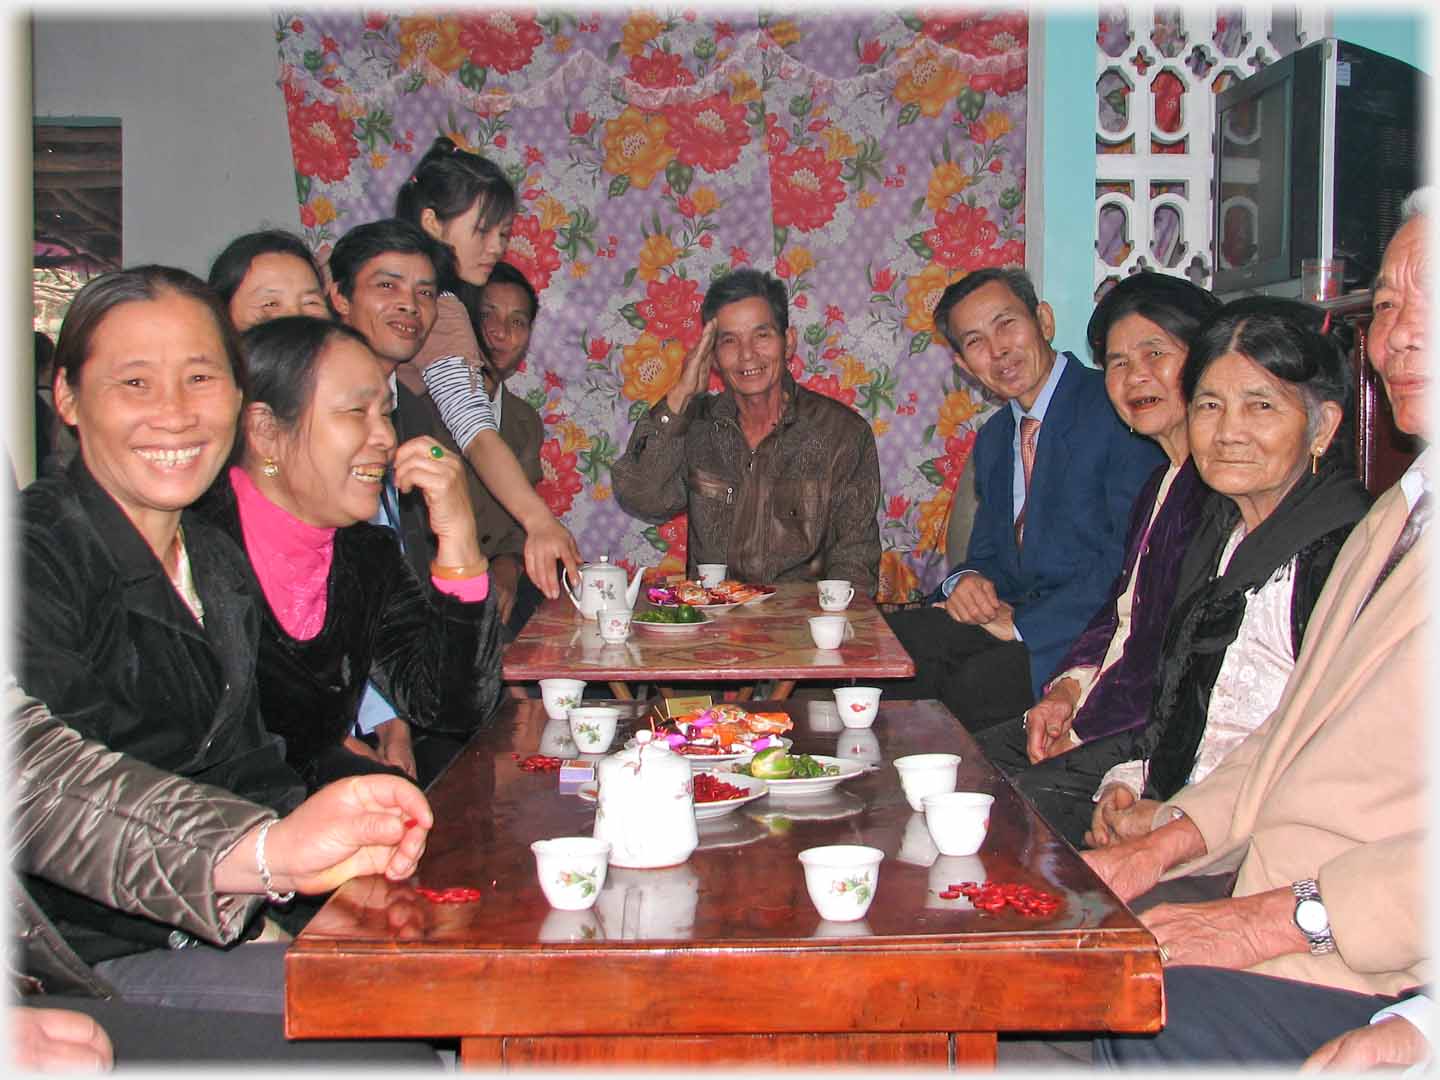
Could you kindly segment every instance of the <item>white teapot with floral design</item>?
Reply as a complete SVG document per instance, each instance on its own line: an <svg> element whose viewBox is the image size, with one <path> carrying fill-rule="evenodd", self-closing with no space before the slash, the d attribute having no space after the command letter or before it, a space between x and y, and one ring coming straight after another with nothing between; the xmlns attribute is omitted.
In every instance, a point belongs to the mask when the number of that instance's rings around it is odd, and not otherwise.
<svg viewBox="0 0 1440 1080"><path fill-rule="evenodd" d="M685 862L699 843L694 814L690 763L647 729L641 729L627 748L602 759L597 766L598 800L593 836L611 843L610 866L643 869L672 866Z"/></svg>
<svg viewBox="0 0 1440 1080"><path fill-rule="evenodd" d="M605 607L634 607L645 567L636 569L633 579L627 580L624 568L609 562L608 555L601 555L598 562L586 564L580 567L578 594L570 588L568 572L562 576L562 583L567 594L584 618L593 618Z"/></svg>

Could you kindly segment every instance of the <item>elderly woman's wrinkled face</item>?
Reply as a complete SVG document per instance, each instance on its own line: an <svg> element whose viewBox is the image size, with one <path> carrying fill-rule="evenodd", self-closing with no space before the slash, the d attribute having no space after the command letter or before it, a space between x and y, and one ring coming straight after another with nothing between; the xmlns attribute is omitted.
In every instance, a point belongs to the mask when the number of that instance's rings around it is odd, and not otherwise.
<svg viewBox="0 0 1440 1080"><path fill-rule="evenodd" d="M1186 411L1179 378L1188 352L1186 346L1157 324L1141 315L1133 313L1117 321L1110 327L1106 338L1105 375L1107 393L1121 421L1138 433L1153 438L1169 435L1186 424Z"/></svg>
<svg viewBox="0 0 1440 1080"><path fill-rule="evenodd" d="M1323 424L1312 445L1307 438L1308 417L1300 388L1273 375L1246 356L1232 351L1215 360L1202 374L1189 407L1188 435L1191 453L1201 477L1213 489L1234 499L1251 529L1271 513L1308 467L1312 449L1324 450L1338 425L1339 409L1332 404L1334 423Z"/></svg>

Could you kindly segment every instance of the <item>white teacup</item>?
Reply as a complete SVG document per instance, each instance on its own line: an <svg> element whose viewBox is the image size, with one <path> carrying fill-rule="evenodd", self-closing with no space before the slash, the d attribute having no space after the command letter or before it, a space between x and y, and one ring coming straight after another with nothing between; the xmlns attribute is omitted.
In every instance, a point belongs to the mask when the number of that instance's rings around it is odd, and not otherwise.
<svg viewBox="0 0 1440 1080"><path fill-rule="evenodd" d="M825 650L838 650L844 639L849 622L843 615L811 616L808 621L811 636L817 649Z"/></svg>
<svg viewBox="0 0 1440 1080"><path fill-rule="evenodd" d="M849 580L835 579L817 581L819 607L826 612L836 612L845 610L853 598L855 591Z"/></svg>
<svg viewBox="0 0 1440 1080"><path fill-rule="evenodd" d="M706 563L696 565L699 583L706 588L715 588L726 579L727 564Z"/></svg>
<svg viewBox="0 0 1440 1080"><path fill-rule="evenodd" d="M607 751L615 737L620 710L610 706L583 706L570 709L568 718L571 734L579 750L586 754L599 754Z"/></svg>
<svg viewBox="0 0 1440 1080"><path fill-rule="evenodd" d="M553 678L539 680L543 705L548 718L556 720L567 720L569 708L580 705L586 685L586 681L575 679Z"/></svg>
<svg viewBox="0 0 1440 1080"><path fill-rule="evenodd" d="M868 686L835 687L833 694L843 726L847 728L870 728L876 719L881 693L881 688Z"/></svg>
<svg viewBox="0 0 1440 1080"><path fill-rule="evenodd" d="M855 845L832 845L805 849L798 856L804 867L807 890L822 919L831 922L847 922L864 918L872 902L878 882L878 872L885 852L877 848Z"/></svg>
<svg viewBox="0 0 1440 1080"><path fill-rule="evenodd" d="M936 846L944 856L971 856L980 849L987 833L993 801L993 795L973 792L952 791L924 796L923 802L927 827Z"/></svg>
<svg viewBox="0 0 1440 1080"><path fill-rule="evenodd" d="M924 796L954 791L957 783L957 767L961 760L959 755L944 753L931 753L907 756L895 759L894 764L900 775L902 788L909 804L914 811L923 812L925 808L923 802Z"/></svg>
<svg viewBox="0 0 1440 1080"><path fill-rule="evenodd" d="M552 907L567 911L580 911L592 907L605 883L611 846L609 842L591 837L561 837L532 843L531 848L536 857L538 877L544 894Z"/></svg>
<svg viewBox="0 0 1440 1080"><path fill-rule="evenodd" d="M623 643L630 637L633 612L630 608L603 608L597 613L600 635L604 642L615 644Z"/></svg>

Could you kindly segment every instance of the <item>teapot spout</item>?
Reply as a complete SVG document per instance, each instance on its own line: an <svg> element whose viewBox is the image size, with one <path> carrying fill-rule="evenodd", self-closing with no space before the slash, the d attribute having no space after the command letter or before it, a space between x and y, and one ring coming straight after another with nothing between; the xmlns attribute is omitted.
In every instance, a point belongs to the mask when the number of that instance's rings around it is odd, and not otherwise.
<svg viewBox="0 0 1440 1080"><path fill-rule="evenodd" d="M633 608L636 603L644 573L647 567L641 566L635 572L626 589L626 598L629 607Z"/></svg>

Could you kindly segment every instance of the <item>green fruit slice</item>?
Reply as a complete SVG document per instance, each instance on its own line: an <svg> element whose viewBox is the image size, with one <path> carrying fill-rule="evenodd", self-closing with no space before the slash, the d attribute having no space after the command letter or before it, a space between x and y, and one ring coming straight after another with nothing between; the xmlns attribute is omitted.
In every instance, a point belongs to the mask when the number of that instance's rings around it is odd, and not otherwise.
<svg viewBox="0 0 1440 1080"><path fill-rule="evenodd" d="M784 747L772 747L758 752L750 761L750 772L753 777L768 779L784 779L790 777L794 769L794 762Z"/></svg>

